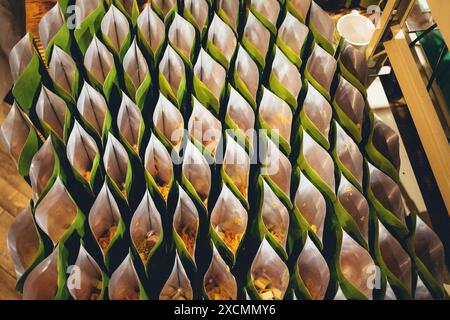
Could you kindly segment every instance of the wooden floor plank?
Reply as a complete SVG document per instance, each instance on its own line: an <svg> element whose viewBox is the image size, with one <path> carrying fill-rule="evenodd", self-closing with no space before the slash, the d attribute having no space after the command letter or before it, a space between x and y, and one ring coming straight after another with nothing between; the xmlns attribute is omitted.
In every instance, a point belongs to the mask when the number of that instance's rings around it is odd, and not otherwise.
<svg viewBox="0 0 450 320"><path fill-rule="evenodd" d="M22 194L27 197L31 197L31 189L27 182L25 181L23 177L19 176L17 167L11 157L2 150L0 150L0 162L1 164L0 177L9 182L9 184Z"/></svg>
<svg viewBox="0 0 450 320"><path fill-rule="evenodd" d="M14 217L3 209L0 209L0 267L2 267L13 277L15 277L15 273L13 264L10 258L9 253L7 249L7 238L8 232L10 225L14 222Z"/></svg>
<svg viewBox="0 0 450 320"><path fill-rule="evenodd" d="M1 267L0 268L0 300L17 300L21 299L20 295L16 292L15 288L16 282L15 278L14 278Z"/></svg>
<svg viewBox="0 0 450 320"><path fill-rule="evenodd" d="M10 185L9 181L8 181L0 177L0 188L1 192L0 201L0 208L2 208L11 214L11 215L16 216L25 208L29 205L30 198L24 195L20 192Z"/></svg>

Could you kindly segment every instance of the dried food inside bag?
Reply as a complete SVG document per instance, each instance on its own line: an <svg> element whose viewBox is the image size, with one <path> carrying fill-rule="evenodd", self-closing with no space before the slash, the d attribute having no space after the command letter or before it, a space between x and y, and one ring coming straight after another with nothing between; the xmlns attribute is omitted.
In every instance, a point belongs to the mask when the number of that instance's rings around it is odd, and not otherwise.
<svg viewBox="0 0 450 320"><path fill-rule="evenodd" d="M183 117L181 113L167 98L160 94L159 99L156 105L153 116L153 123L155 127L172 146L177 152L180 150L183 137L184 133L184 122Z"/></svg>
<svg viewBox="0 0 450 320"><path fill-rule="evenodd" d="M118 55L122 57L123 55L122 51L125 46L129 45L131 35L130 34L130 28L128 20L126 16L113 4L109 8L102 20L101 25L101 31L103 38L108 45Z"/></svg>
<svg viewBox="0 0 450 320"><path fill-rule="evenodd" d="M208 204L207 203L211 188L211 171L208 163L205 157L199 149L189 140L188 140L184 156L182 168L182 174L189 182L193 187L200 199L204 204Z"/></svg>
<svg viewBox="0 0 450 320"><path fill-rule="evenodd" d="M154 134L151 137L145 153L145 166L146 172L151 175L159 191L165 200L167 199L170 188L173 178L173 168L172 159L170 155L164 146Z"/></svg>
<svg viewBox="0 0 450 320"><path fill-rule="evenodd" d="M195 262L195 256L196 242L198 234L199 224L199 215L195 205L186 192L179 186L179 196L177 205L174 214L173 223L173 227L176 234L181 240L181 244L188 253L191 259Z"/></svg>
<svg viewBox="0 0 450 320"><path fill-rule="evenodd" d="M412 286L412 262L410 257L407 252L403 249L401 245L381 223L379 223L379 243L381 255L383 260L387 267L395 276L409 292L411 292Z"/></svg>
<svg viewBox="0 0 450 320"><path fill-rule="evenodd" d="M38 259L43 258L43 243L42 243L34 221L32 212L30 206L19 213L9 228L7 236L7 247L13 263L16 276L18 280L29 270Z"/></svg>
<svg viewBox="0 0 450 320"><path fill-rule="evenodd" d="M326 261L311 239L308 237L298 258L297 265L299 274L310 296L314 300L324 300L330 279L330 272Z"/></svg>
<svg viewBox="0 0 450 320"><path fill-rule="evenodd" d="M137 106L127 95L123 93L121 105L118 113L117 120L117 125L120 133L123 138L127 142L134 152L138 153L139 152L143 132L143 118L141 112Z"/></svg>
<svg viewBox="0 0 450 320"><path fill-rule="evenodd" d="M375 264L370 254L345 232L343 233L342 245L339 258L339 264L342 275L352 286L358 290L358 292L368 299L373 299L372 292L374 286L373 282L379 277L378 271L379 269ZM347 294L343 292L348 299L351 294Z"/></svg>
<svg viewBox="0 0 450 320"><path fill-rule="evenodd" d="M77 172L88 182L90 182L93 170L95 170L94 165L95 160L98 154L98 148L95 141L83 128L79 123L75 121L75 123L67 143L67 157L70 163Z"/></svg>
<svg viewBox="0 0 450 320"><path fill-rule="evenodd" d="M248 193L248 189L250 169L250 159L244 148L240 145L227 134L226 145L226 149L223 161L223 166L222 168L224 172L229 178L233 183L240 193L244 199L247 199Z"/></svg>
<svg viewBox="0 0 450 320"><path fill-rule="evenodd" d="M110 132L108 135L108 139L103 157L103 161L107 175L111 178L125 197L127 197L127 177L130 173L131 168L130 165L130 160L125 148L122 145Z"/></svg>
<svg viewBox="0 0 450 320"><path fill-rule="evenodd" d="M290 193L291 175L292 171L292 166L288 158L282 153L271 139L267 139L267 150L262 169L261 170L261 174L270 178L277 187L288 197Z"/></svg>
<svg viewBox="0 0 450 320"><path fill-rule="evenodd" d="M38 200L40 196L46 188L50 180L54 174L55 166L55 156L52 142L51 137L49 137L34 156L31 162L29 174L31 184L32 194L34 200Z"/></svg>
<svg viewBox="0 0 450 320"><path fill-rule="evenodd" d="M278 198L274 192L264 180L263 185L263 195L264 199L261 211L264 225L267 230L273 237L279 245L285 249L288 234L289 226L289 213L287 209L284 205Z"/></svg>
<svg viewBox="0 0 450 320"><path fill-rule="evenodd" d="M80 247L76 261L71 270L72 270L71 274L68 279L68 289L73 299L78 300L97 300L101 299L104 292L104 276L98 264L86 250L82 244Z"/></svg>
<svg viewBox="0 0 450 320"><path fill-rule="evenodd" d="M222 125L220 121L206 108L193 96L192 98L193 102L193 110L190 118L188 124L188 130L190 135L196 140L206 147L213 156L216 154L217 148L221 138L222 134Z"/></svg>
<svg viewBox="0 0 450 320"><path fill-rule="evenodd" d="M300 173L300 180L299 185L296 192L295 199L295 205L302 215L307 221L311 226L312 231L322 240L323 234L324 224L327 208L325 199L321 193L310 181L303 173Z"/></svg>
<svg viewBox="0 0 450 320"><path fill-rule="evenodd" d="M131 221L130 232L131 239L144 265L146 265L150 255L151 255L153 250L160 241L163 232L162 227L161 215L156 207L149 191L147 190L141 202L135 212Z"/></svg>
<svg viewBox="0 0 450 320"><path fill-rule="evenodd" d="M213 18L208 31L208 42L207 47L210 54L222 64L227 69L233 57L236 50L237 44L237 39L235 34L231 27L224 22L216 13Z"/></svg>
<svg viewBox="0 0 450 320"><path fill-rule="evenodd" d="M67 105L63 99L43 85L38 99L36 103L36 113L39 119L43 125L45 129L49 129L57 134L62 141L64 138L64 132L66 125L66 117L69 111Z"/></svg>
<svg viewBox="0 0 450 320"><path fill-rule="evenodd" d="M175 13L173 20L169 28L168 35L168 39L171 45L179 51L188 62L191 58L191 55L195 46L196 40L196 32L194 26L180 15L177 13Z"/></svg>
<svg viewBox="0 0 450 320"><path fill-rule="evenodd" d="M106 102L103 96L96 90L85 81L83 87L77 102L77 109L82 117L97 134L101 137L103 133L106 123L108 111L108 107Z"/></svg>
<svg viewBox="0 0 450 320"><path fill-rule="evenodd" d="M146 48L150 49L150 54L155 55L162 44L164 40L164 34L165 26L163 22L157 14L153 10L150 5L146 5L142 11L137 20L137 24L138 34L142 42L143 41Z"/></svg>
<svg viewBox="0 0 450 320"><path fill-rule="evenodd" d="M109 282L109 298L112 300L140 300L146 298L146 294L143 288L138 275L134 266L131 254L128 254L127 256L117 269L113 273Z"/></svg>
<svg viewBox="0 0 450 320"><path fill-rule="evenodd" d="M159 300L193 300L193 291L190 280L187 275L184 267L177 253L176 255L172 271L161 292L159 296Z"/></svg>
<svg viewBox="0 0 450 320"><path fill-rule="evenodd" d="M331 87L337 67L337 62L328 52L323 49L318 45L315 45L313 50L307 62L305 74L311 84L315 86L318 91L322 94L330 101L331 95Z"/></svg>
<svg viewBox="0 0 450 320"><path fill-rule="evenodd" d="M245 209L241 203L225 184L211 213L211 225L214 231L225 244L230 251L234 254L236 254L246 230L248 221L248 216Z"/></svg>
<svg viewBox="0 0 450 320"><path fill-rule="evenodd" d="M105 257L113 241L119 234L117 234L119 226L121 222L121 215L117 203L106 182L105 182L92 207L89 214L89 225L93 235Z"/></svg>
<svg viewBox="0 0 450 320"><path fill-rule="evenodd" d="M52 253L34 268L27 277L24 283L23 292L22 296L23 300L54 300L60 291L60 285L58 282L58 275L60 271L58 267L58 261L60 258L60 248L58 245Z"/></svg>
<svg viewBox="0 0 450 320"><path fill-rule="evenodd" d="M257 297L262 300L281 300L283 299L289 283L289 272L287 267L270 245L268 241L264 238L252 263L250 271L250 277L252 284L258 295Z"/></svg>
<svg viewBox="0 0 450 320"><path fill-rule="evenodd" d="M78 85L78 70L75 62L71 56L60 48L59 46L55 45L53 49L52 56L49 63L49 74L52 79L56 85L63 89L67 94L74 95L78 94L77 90L79 89L74 86Z"/></svg>
<svg viewBox="0 0 450 320"><path fill-rule="evenodd" d="M49 236L53 243L55 245L59 243L70 229L76 220L78 213L78 209L72 198L68 192L60 177L57 177L51 188L39 202L36 207L35 212L35 217L37 225Z"/></svg>
<svg viewBox="0 0 450 320"><path fill-rule="evenodd" d="M0 140L6 149L14 159L16 163L19 163L20 157L25 146L29 135L31 130L31 126L30 121L26 115L20 110L18 106L14 103L9 112L7 116L3 122L0 128Z"/></svg>
<svg viewBox="0 0 450 320"><path fill-rule="evenodd" d="M84 57L84 65L89 75L102 86L103 86L109 74L114 67L114 58L112 54L104 44L94 35L93 39L88 48Z"/></svg>
<svg viewBox="0 0 450 320"><path fill-rule="evenodd" d="M344 177L346 176L341 176L341 180L337 192L337 198L340 204L351 217L356 224L358 230L367 243L369 236L369 206L367 201L363 194Z"/></svg>
<svg viewBox="0 0 450 320"><path fill-rule="evenodd" d="M208 269L205 274L203 281L204 285L204 289L208 298L211 300L237 300L237 285L236 280L232 273L231 273L230 269L220 255L215 247L213 247L213 254L211 263Z"/></svg>

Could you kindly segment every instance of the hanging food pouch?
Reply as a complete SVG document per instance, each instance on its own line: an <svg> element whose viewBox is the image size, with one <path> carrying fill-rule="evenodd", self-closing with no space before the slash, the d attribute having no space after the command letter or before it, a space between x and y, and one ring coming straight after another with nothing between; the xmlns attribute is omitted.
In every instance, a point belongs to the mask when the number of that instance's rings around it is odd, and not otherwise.
<svg viewBox="0 0 450 320"><path fill-rule="evenodd" d="M170 21L166 21L166 25L170 24L168 31L168 41L172 48L176 50L179 55L184 61L187 65L192 66L193 61L195 60L195 56L200 39L198 39L195 27L188 21L179 14L175 13L171 18Z"/></svg>
<svg viewBox="0 0 450 320"><path fill-rule="evenodd" d="M258 19L273 35L277 35L277 23L281 10L281 6L279 0L252 0L250 3L250 10Z"/></svg>
<svg viewBox="0 0 450 320"><path fill-rule="evenodd" d="M42 126L48 135L53 132L63 143L67 141L72 120L71 112L69 110L64 100L43 85L40 92L36 105L36 113Z"/></svg>
<svg viewBox="0 0 450 320"><path fill-rule="evenodd" d="M154 134L152 134L145 153L145 160L146 180L152 194L156 199L161 199L164 203L167 201L169 193L174 181L174 170L171 156L165 147Z"/></svg>
<svg viewBox="0 0 450 320"><path fill-rule="evenodd" d="M237 283L235 278L231 272L230 269L220 255L216 248L214 246L213 251L213 256L209 267L204 277L203 282L203 291L206 299L213 300L237 300Z"/></svg>
<svg viewBox="0 0 450 320"><path fill-rule="evenodd" d="M197 29L199 33L201 38L202 38L208 27L209 23L209 18L211 2L210 0L184 0L183 3L184 4L183 9L183 16Z"/></svg>
<svg viewBox="0 0 450 320"><path fill-rule="evenodd" d="M103 178L103 174L100 165L101 157L96 142L83 128L75 119L75 122L67 143L67 157L76 178L84 184L88 184L90 189L95 192L100 189Z"/></svg>
<svg viewBox="0 0 450 320"><path fill-rule="evenodd" d="M177 253L175 259L173 266L172 271L163 288L159 296L159 300L193 300L194 295L190 279L189 279L181 261Z"/></svg>
<svg viewBox="0 0 450 320"><path fill-rule="evenodd" d="M194 199L201 205L203 206L205 211L207 210L208 201L211 189L211 168L206 158L198 148L188 139L184 155L182 167L182 183L189 194Z"/></svg>
<svg viewBox="0 0 450 320"><path fill-rule="evenodd" d="M24 283L23 292L22 296L23 300L65 300L69 298L69 293L66 284L66 273L68 252L65 248L58 245L55 248L53 252L41 262L29 273Z"/></svg>
<svg viewBox="0 0 450 320"><path fill-rule="evenodd" d="M302 139L302 144L298 161L298 165L311 181L320 191L325 193L330 200L334 200L335 196L335 166L332 158L326 150L322 147L306 132L300 127L300 135Z"/></svg>
<svg viewBox="0 0 450 320"><path fill-rule="evenodd" d="M387 280L397 299L412 299L412 284L413 280L412 267L412 262L410 257L406 251L402 247L402 246L380 222L378 225L378 238L380 254L385 267L385 273L387 277Z"/></svg>
<svg viewBox="0 0 450 320"><path fill-rule="evenodd" d="M94 259L87 251L81 243L79 250L78 256L74 265L70 269L71 271L67 281L69 293L74 300L103 300L107 298L107 289L109 280L106 274L101 269Z"/></svg>
<svg viewBox="0 0 450 320"><path fill-rule="evenodd" d="M110 186L111 181L107 178L91 209L89 215L89 225L92 233L103 256L104 264L109 272L115 269L123 260L126 254L126 248L124 248L123 239L125 235L125 224L122 215L126 214L123 201L120 201L120 197ZM119 204L123 210L119 209Z"/></svg>
<svg viewBox="0 0 450 320"><path fill-rule="evenodd" d="M279 141L280 147L284 154L289 155L291 151L291 130L293 119L293 114L289 105L284 101L267 89L263 87L263 94L259 109L259 121L262 129L267 130L268 137Z"/></svg>
<svg viewBox="0 0 450 320"><path fill-rule="evenodd" d="M297 209L303 218L305 218L308 224L309 224L310 236L319 248L322 249L323 234L325 223L325 219L327 212L327 204L322 194L306 176L302 172L298 172L299 180L298 187L295 194L294 202Z"/></svg>
<svg viewBox="0 0 450 320"><path fill-rule="evenodd" d="M162 218L153 200L149 191L147 191L144 196L140 204L134 213L130 226L130 234L134 247L140 258L142 263L147 270L148 265L152 262L152 258L158 250L163 246L164 232L162 224Z"/></svg>
<svg viewBox="0 0 450 320"><path fill-rule="evenodd" d="M309 51L309 46L311 46L312 38L308 27L301 22L292 14L288 11L278 31L276 44L283 52L289 60L299 68L303 65L303 60L305 57L307 51Z"/></svg>
<svg viewBox="0 0 450 320"><path fill-rule="evenodd" d="M85 215L76 205L72 197L67 190L60 177L57 177L55 181L46 194L42 196L36 204L35 211L35 219L37 224L46 234L50 239L55 247L59 244L67 242L74 236L83 237L84 235L84 229Z"/></svg>
<svg viewBox="0 0 450 320"><path fill-rule="evenodd" d="M313 48L312 52L307 62L305 72L305 76L312 85L329 101L331 100L331 96L332 86L335 75L337 68L337 61L326 51L316 44Z"/></svg>
<svg viewBox="0 0 450 320"><path fill-rule="evenodd" d="M240 145L227 134L226 139L226 148L221 171L221 175L224 182L239 199L243 203L246 208L248 208L248 193L250 170L250 159L244 148Z"/></svg>
<svg viewBox="0 0 450 320"><path fill-rule="evenodd" d="M184 134L184 121L183 116L179 110L162 94L160 93L153 116L153 129L157 137L158 137L168 150L172 151L173 148L177 154L180 152Z"/></svg>
<svg viewBox="0 0 450 320"><path fill-rule="evenodd" d="M375 118L373 122L373 129L368 139L365 149L371 162L396 181L399 181L400 158L399 145L399 136L394 130L378 118Z"/></svg>
<svg viewBox="0 0 450 320"><path fill-rule="evenodd" d="M389 231L397 238L403 238L407 236L409 232L405 222L405 209L400 188L392 179L370 163L368 165L368 175L367 198L375 208L378 218Z"/></svg>
<svg viewBox="0 0 450 320"><path fill-rule="evenodd" d="M311 5L311 0L287 0L286 3L287 10L293 15L301 22L306 24Z"/></svg>
<svg viewBox="0 0 450 320"><path fill-rule="evenodd" d="M32 192L32 197L34 201L37 201L40 197L53 183L58 173L59 166L59 162L55 156L55 153L51 137L49 137L42 146L36 153L31 161L30 170L29 174Z"/></svg>
<svg viewBox="0 0 450 320"><path fill-rule="evenodd" d="M242 44L245 48L249 54L257 63L260 70L265 69L266 57L270 51L271 39L271 33L250 10L248 14L246 23L243 32L242 40Z"/></svg>
<svg viewBox="0 0 450 320"><path fill-rule="evenodd" d="M152 81L149 68L146 60L137 43L136 39L134 39L128 51L125 55L123 61L125 84L129 95L136 103L142 112L146 106L151 103L150 99L152 98L151 87Z"/></svg>
<svg viewBox="0 0 450 320"><path fill-rule="evenodd" d="M187 91L187 81L186 74L187 72L184 61L177 52L171 45L167 45L164 53L159 63L159 84L161 93L180 109L183 105Z"/></svg>
<svg viewBox="0 0 450 320"><path fill-rule="evenodd" d="M287 267L265 238L264 238L253 261L247 277L247 292L251 299L264 300L283 300L285 294L289 284L289 272Z"/></svg>
<svg viewBox="0 0 450 320"><path fill-rule="evenodd" d="M361 191L362 191L363 181L363 169L364 161L363 156L360 151L358 145L354 141L337 122L335 124L336 131L335 144L333 151L333 155L335 159L337 165L347 179Z"/></svg>
<svg viewBox="0 0 450 320"><path fill-rule="evenodd" d="M195 144L199 144L208 150L208 153L213 157L215 156L218 146L222 136L222 125L220 121L205 107L193 96L192 97L193 110L188 123L188 129L190 136L193 140Z"/></svg>
<svg viewBox="0 0 450 320"><path fill-rule="evenodd" d="M207 52L227 70L229 69L232 60L235 54L237 46L237 39L235 34L232 28L227 24L215 13L208 31L206 46Z"/></svg>
<svg viewBox="0 0 450 320"><path fill-rule="evenodd" d="M167 19L171 16L176 12L178 11L178 5L177 0L156 0L151 2L151 5L153 9L163 20Z"/></svg>
<svg viewBox="0 0 450 320"><path fill-rule="evenodd" d="M135 0L106 0L108 1L115 5L122 13L126 15L129 20L131 21L133 26L135 25L139 14L139 9L138 2Z"/></svg>
<svg viewBox="0 0 450 320"><path fill-rule="evenodd" d="M219 115L221 102L223 99L227 89L226 82L226 70L217 62L203 49L201 49L194 67L194 93L200 102L217 116Z"/></svg>
<svg viewBox="0 0 450 320"><path fill-rule="evenodd" d="M132 37L131 35L130 24L126 16L113 4L112 4L102 19L100 27L101 32L103 41L111 52L122 61L125 54L130 46Z"/></svg>
<svg viewBox="0 0 450 320"><path fill-rule="evenodd" d="M264 179L261 179L262 183L262 195L263 201L259 212L258 223L258 227L261 238L265 238L285 262L288 258L286 248L286 244L288 235L290 220L289 211Z"/></svg>
<svg viewBox="0 0 450 320"><path fill-rule="evenodd" d="M48 67L48 71L54 87L57 93L67 102L69 101L73 103L78 98L80 82L80 76L77 65L71 56L58 46L55 44Z"/></svg>
<svg viewBox="0 0 450 320"><path fill-rule="evenodd" d="M240 13L243 6L243 0L217 0L216 2L217 8L217 12L221 19L227 23L233 30L236 34L238 31L238 29L241 18Z"/></svg>
<svg viewBox="0 0 450 320"><path fill-rule="evenodd" d="M37 229L33 216L31 207L27 207L17 216L9 228L7 236L7 242L8 251L11 257L15 272L17 281L16 290L22 293L24 282L29 274L35 267L39 263L45 258L45 250L44 243Z"/></svg>
<svg viewBox="0 0 450 320"><path fill-rule="evenodd" d="M119 93L119 81L113 55L103 43L94 35L94 37L86 52L84 59L84 65L87 72L87 78L97 90L101 90L112 108L116 97Z"/></svg>
<svg viewBox="0 0 450 320"><path fill-rule="evenodd" d="M95 35L100 29L102 19L105 14L105 10L104 1L100 0L76 0L75 5L79 11L79 15L76 19L76 27L74 31L74 36L80 50L83 55L85 54L92 40Z"/></svg>
<svg viewBox="0 0 450 320"><path fill-rule="evenodd" d="M419 276L418 280L422 283L420 288L418 281L416 291L415 292L415 297L421 296L424 297L426 296L425 292L428 291L433 298L438 299L443 299L449 296L445 292L445 285L450 284L450 277L448 269L445 262L445 252L443 244L435 232L419 217L414 214L412 218L416 219L415 223L414 245L416 257L416 266Z"/></svg>
<svg viewBox="0 0 450 320"><path fill-rule="evenodd" d="M362 130L363 124L366 118L366 102L362 94L344 78L340 77L339 83L333 100L333 106L335 109L336 115L336 119L341 126L348 131L352 138L358 143L360 143L362 139Z"/></svg>
<svg viewBox="0 0 450 320"><path fill-rule="evenodd" d="M233 78L234 86L239 92L247 101L251 105L254 110L256 110L256 103L258 92L259 87L260 75L259 70L257 64L253 60L244 47L240 46L239 47L235 64Z"/></svg>
<svg viewBox="0 0 450 320"><path fill-rule="evenodd" d="M12 94L16 102L26 114L29 114L35 103L35 100L40 88L42 81L42 76L44 73L44 65L37 49L33 35L31 33L27 33L12 49L9 56L9 62L12 78L14 85L12 90Z"/></svg>
<svg viewBox="0 0 450 320"><path fill-rule="evenodd" d="M342 174L337 192L335 204L335 212L342 228L364 248L368 249L369 233L369 206L367 201L363 194L348 180Z"/></svg>
<svg viewBox="0 0 450 320"><path fill-rule="evenodd" d="M341 74L345 78L354 86L366 97L367 95L366 89L366 85L368 74L368 64L365 57L363 53L351 45L344 41L342 46L338 60Z"/></svg>
<svg viewBox="0 0 450 320"><path fill-rule="evenodd" d="M155 12L150 5L144 7L137 20L136 36L138 41L149 64L151 70L155 70L157 67L157 63L160 59L160 55L162 50L165 39L165 27L164 23L161 19Z"/></svg>
<svg viewBox="0 0 450 320"><path fill-rule="evenodd" d="M39 37L41 41L43 47L45 51L45 59L47 63L50 61L52 54L54 46L57 45L65 51L70 53L71 47L71 38L70 31L67 26L65 20L60 4L57 1L53 8L48 11L42 18L39 23Z"/></svg>
<svg viewBox="0 0 450 320"><path fill-rule="evenodd" d="M229 189L226 184L224 184L221 192L211 213L211 237L215 246L221 255L229 265L234 266L238 252L242 244L242 239L244 238L248 222L248 215L246 210L237 197Z"/></svg>
<svg viewBox="0 0 450 320"><path fill-rule="evenodd" d="M19 174L24 177L28 176L31 163L34 154L38 151L40 143L41 142L36 131L32 125L29 119L20 109L15 103L11 108L7 116L0 127L0 141L16 163L18 168Z"/></svg>
<svg viewBox="0 0 450 320"><path fill-rule="evenodd" d="M177 251L180 253L180 257L184 264L189 264L189 271L197 269L196 256L197 239L199 235L200 218L196 206L185 191L180 187L178 187L179 194L178 195L178 199L173 218L173 235Z"/></svg>
<svg viewBox="0 0 450 320"><path fill-rule="evenodd" d="M340 37L336 27L335 23L330 15L317 4L312 0L309 21L309 26L314 35L315 41L329 53L329 54L334 56L337 50L340 41Z"/></svg>
<svg viewBox="0 0 450 320"><path fill-rule="evenodd" d="M290 209L291 203L289 199L290 193L291 180L292 166L288 158L278 148L274 141L270 138L264 138L265 152L261 170L261 174L275 193L277 197L281 199L284 204Z"/></svg>
<svg viewBox="0 0 450 320"><path fill-rule="evenodd" d="M326 261L319 250L315 245L313 241L308 237L298 258L295 267L295 273L292 275L295 288L295 294L297 298L312 300L324 300L330 280L330 272Z"/></svg>
<svg viewBox="0 0 450 320"><path fill-rule="evenodd" d="M303 85L302 78L298 69L276 45L274 49L275 54L269 78L269 86L271 90L281 98L287 102L294 111L298 108L298 99Z"/></svg>
<svg viewBox="0 0 450 320"><path fill-rule="evenodd" d="M142 141L145 129L145 126L142 114L140 110L136 104L124 93L122 95L122 100L117 119L117 126L119 131L120 139L127 148L133 155L137 157L141 152Z"/></svg>
<svg viewBox="0 0 450 320"><path fill-rule="evenodd" d="M233 135L237 137L237 141L245 148L249 155L253 155L253 146L255 122L255 116L254 111L251 106L238 91L229 84L229 96L225 118L225 124L233 133Z"/></svg>
<svg viewBox="0 0 450 320"><path fill-rule="evenodd" d="M324 148L328 150L330 147L330 131L333 112L331 105L313 85L308 84L307 89L307 93L303 103L300 115L301 123L305 131L309 134Z"/></svg>
<svg viewBox="0 0 450 320"><path fill-rule="evenodd" d="M375 264L370 254L346 233L344 231L340 251L335 259L337 264L337 275L342 292L346 299L356 300L373 300L373 295L374 284L373 282L377 280L379 269Z"/></svg>
<svg viewBox="0 0 450 320"><path fill-rule="evenodd" d="M133 259L131 254L129 253L123 261L114 272L111 277L109 281L109 287L108 291L110 300L148 300L148 297L142 284L134 265Z"/></svg>

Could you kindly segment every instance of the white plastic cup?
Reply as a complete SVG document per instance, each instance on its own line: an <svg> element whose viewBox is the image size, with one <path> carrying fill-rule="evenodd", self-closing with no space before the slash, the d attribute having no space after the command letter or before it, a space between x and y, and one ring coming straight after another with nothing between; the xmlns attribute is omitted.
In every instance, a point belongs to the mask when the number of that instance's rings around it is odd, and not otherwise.
<svg viewBox="0 0 450 320"><path fill-rule="evenodd" d="M373 34L375 30L375 26L370 19L364 16L360 15L358 11L354 10L349 14L343 16L338 20L337 25L337 29L339 33L344 39L347 43L351 45L365 54L367 48L369 44Z"/></svg>

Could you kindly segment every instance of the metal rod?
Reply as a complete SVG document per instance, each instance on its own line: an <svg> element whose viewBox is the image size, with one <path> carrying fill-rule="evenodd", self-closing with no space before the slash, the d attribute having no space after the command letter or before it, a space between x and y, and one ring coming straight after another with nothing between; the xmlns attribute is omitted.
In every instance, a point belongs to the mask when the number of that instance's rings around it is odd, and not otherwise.
<svg viewBox="0 0 450 320"><path fill-rule="evenodd" d="M427 29L414 40L409 44L410 49L412 47L424 37L432 31L437 27L437 24L435 23Z"/></svg>
<svg viewBox="0 0 450 320"><path fill-rule="evenodd" d="M435 65L432 69L432 73L427 86L427 90L429 91L436 77L437 72L440 65L445 54L448 50L445 44L446 43L444 43L441 50L439 54L438 60L436 61Z"/></svg>

